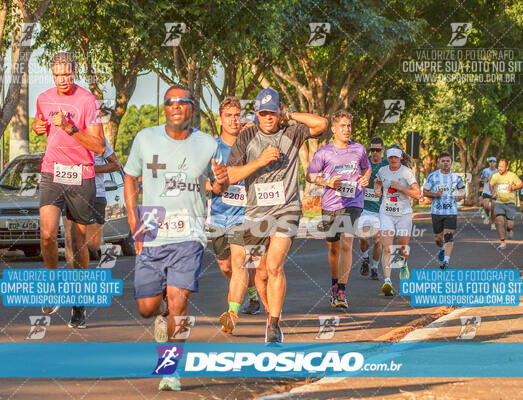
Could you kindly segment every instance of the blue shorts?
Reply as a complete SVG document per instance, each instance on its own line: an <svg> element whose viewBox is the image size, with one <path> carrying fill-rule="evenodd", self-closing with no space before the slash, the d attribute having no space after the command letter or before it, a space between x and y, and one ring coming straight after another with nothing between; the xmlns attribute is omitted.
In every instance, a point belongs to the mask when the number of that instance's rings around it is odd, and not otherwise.
<svg viewBox="0 0 523 400"><path fill-rule="evenodd" d="M204 248L200 242L196 241L185 242L168 244L155 247L143 247L142 253L136 256L134 287L135 298L147 298L154 297L161 293L165 290L167 285L189 290L193 292L198 292L198 279L200 274L204 251Z"/></svg>

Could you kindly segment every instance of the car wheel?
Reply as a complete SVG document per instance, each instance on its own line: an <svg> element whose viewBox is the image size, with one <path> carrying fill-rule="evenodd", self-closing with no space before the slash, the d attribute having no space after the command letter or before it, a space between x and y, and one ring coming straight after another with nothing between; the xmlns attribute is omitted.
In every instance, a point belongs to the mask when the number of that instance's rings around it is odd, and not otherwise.
<svg viewBox="0 0 523 400"><path fill-rule="evenodd" d="M22 249L26 257L36 257L40 255L40 247L26 247Z"/></svg>
<svg viewBox="0 0 523 400"><path fill-rule="evenodd" d="M133 244L128 241L129 237L119 242L119 244L121 247L123 256L135 256L135 249Z"/></svg>

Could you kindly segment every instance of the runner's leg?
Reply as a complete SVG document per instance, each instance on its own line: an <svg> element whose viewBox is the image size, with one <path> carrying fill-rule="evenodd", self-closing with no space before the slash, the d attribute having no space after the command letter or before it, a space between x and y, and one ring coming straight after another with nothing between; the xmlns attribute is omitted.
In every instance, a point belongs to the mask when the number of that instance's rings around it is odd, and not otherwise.
<svg viewBox="0 0 523 400"><path fill-rule="evenodd" d="M84 225L76 223L72 223L72 227L71 231L72 241L73 256L74 268L88 269L89 264L89 255L87 245L87 225Z"/></svg>
<svg viewBox="0 0 523 400"><path fill-rule="evenodd" d="M391 249L392 244L393 246L394 236L394 231L381 231L381 241L383 249L382 264L384 276L385 279L390 279L391 273L390 265Z"/></svg>
<svg viewBox="0 0 523 400"><path fill-rule="evenodd" d="M286 256L292 244L292 238L276 233L271 235L270 242L267 252L266 266L268 277L267 288L268 306L269 304L270 316L273 318L279 318L280 316L285 296L286 288L286 280L283 268Z"/></svg>
<svg viewBox="0 0 523 400"><path fill-rule="evenodd" d="M57 238L61 211L59 207L52 205L45 205L40 208L40 223L41 245L41 251L46 267L50 269L56 269L58 264L58 247Z"/></svg>

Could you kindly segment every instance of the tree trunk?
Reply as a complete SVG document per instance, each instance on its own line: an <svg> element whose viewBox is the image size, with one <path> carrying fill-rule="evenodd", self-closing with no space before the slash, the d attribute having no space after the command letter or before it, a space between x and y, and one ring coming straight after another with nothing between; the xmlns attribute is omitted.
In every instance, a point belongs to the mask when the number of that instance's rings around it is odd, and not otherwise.
<svg viewBox="0 0 523 400"><path fill-rule="evenodd" d="M28 71L25 71L20 89L20 93L19 102L11 122L9 149L9 160L13 160L17 156L25 154L29 154L29 113L28 108L29 104L28 87ZM13 65L13 69L17 66Z"/></svg>

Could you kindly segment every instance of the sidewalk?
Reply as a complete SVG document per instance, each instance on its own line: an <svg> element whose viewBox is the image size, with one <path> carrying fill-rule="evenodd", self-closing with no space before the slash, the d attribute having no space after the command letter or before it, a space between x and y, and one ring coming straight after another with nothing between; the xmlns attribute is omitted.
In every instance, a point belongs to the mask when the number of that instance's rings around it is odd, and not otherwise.
<svg viewBox="0 0 523 400"><path fill-rule="evenodd" d="M466 378L452 377L450 378L324 378L314 383L297 387L288 392L259 397L258 400L296 399L307 400L349 399L378 399L431 400L442 399L446 400L477 399L485 400L498 399L523 399L523 378ZM523 342L523 302L517 307L483 307L459 308L424 327L411 332L400 341L406 341L493 342Z"/></svg>

